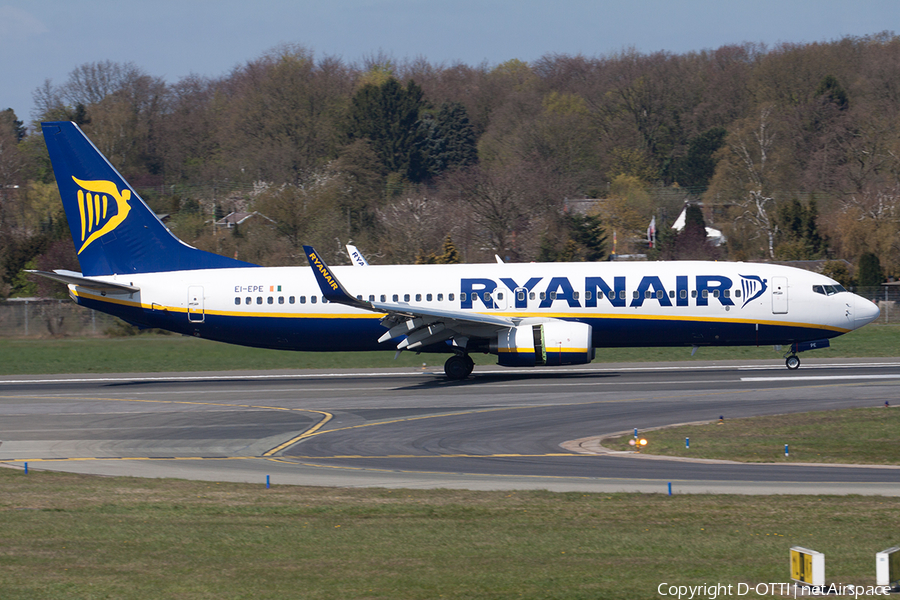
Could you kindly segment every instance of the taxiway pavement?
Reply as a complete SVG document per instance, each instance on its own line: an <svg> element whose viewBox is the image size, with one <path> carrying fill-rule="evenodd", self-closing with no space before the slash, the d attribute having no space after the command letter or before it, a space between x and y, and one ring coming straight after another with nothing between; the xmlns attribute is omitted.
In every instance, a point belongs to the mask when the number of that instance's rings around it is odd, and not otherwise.
<svg viewBox="0 0 900 600"><path fill-rule="evenodd" d="M11 466L87 473L265 483L267 475L273 484L430 488L517 489L606 492L619 491L667 492L669 482L675 493L700 492L766 494L819 493L900 495L900 469L887 467L719 464L578 453L565 442L676 423L850 407L900 404L900 361L894 359L806 360L799 371L787 371L780 361L606 365L527 371L478 366L470 380L448 382L439 369L320 372L301 371L0 377L0 462Z"/></svg>

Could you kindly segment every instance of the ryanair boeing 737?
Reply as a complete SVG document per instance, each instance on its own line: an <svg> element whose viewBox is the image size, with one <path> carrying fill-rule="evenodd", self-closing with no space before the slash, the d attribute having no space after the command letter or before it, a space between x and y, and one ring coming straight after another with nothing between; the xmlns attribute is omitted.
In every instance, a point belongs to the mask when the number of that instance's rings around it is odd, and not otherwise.
<svg viewBox="0 0 900 600"><path fill-rule="evenodd" d="M174 237L76 125L68 122L47 122L43 130L82 272L57 271L38 274L66 283L73 299L80 305L114 315L138 327L164 329L201 338L256 347L303 351L356 351L390 349L448 353L444 371L449 379L463 379L473 371L472 353L492 353L503 366L573 365L590 363L597 347L785 345L790 348L785 361L790 370L799 367L798 351L827 347L829 339L868 324L880 315L877 305L848 291L828 277L802 270L766 264L686 261L670 262L425 265L329 267L315 249L304 247L311 267L263 267L195 249Z"/></svg>

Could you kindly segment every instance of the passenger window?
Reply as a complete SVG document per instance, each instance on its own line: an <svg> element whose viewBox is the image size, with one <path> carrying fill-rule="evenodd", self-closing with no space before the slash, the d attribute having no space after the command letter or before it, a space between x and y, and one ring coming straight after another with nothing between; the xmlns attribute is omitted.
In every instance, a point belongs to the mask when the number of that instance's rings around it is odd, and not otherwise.
<svg viewBox="0 0 900 600"><path fill-rule="evenodd" d="M274 304L274 298L270 296L270 297L267 298L267 303L271 305L272 304Z"/></svg>
<svg viewBox="0 0 900 600"><path fill-rule="evenodd" d="M294 296L290 296L289 299L289 304L295 304L295 298Z"/></svg>
<svg viewBox="0 0 900 600"><path fill-rule="evenodd" d="M714 290L713 293L714 298L719 298L720 294L720 291L718 290Z"/></svg>
<svg viewBox="0 0 900 600"><path fill-rule="evenodd" d="M300 299L300 304L305 304L306 302L306 298L305 296L301 296Z"/></svg>
<svg viewBox="0 0 900 600"><path fill-rule="evenodd" d="M410 300L410 294L404 294L404 302L409 302Z"/></svg>
<svg viewBox="0 0 900 600"><path fill-rule="evenodd" d="M670 290L669 292L669 296L670 298L674 298L675 296L675 292L674 290Z"/></svg>
<svg viewBox="0 0 900 600"><path fill-rule="evenodd" d="M381 296L380 294L380 300L382 303L386 302L386 295L382 294Z"/></svg>
<svg viewBox="0 0 900 600"><path fill-rule="evenodd" d="M639 293L638 291L634 291L633 294L633 299L638 299L639 297Z"/></svg>
<svg viewBox="0 0 900 600"><path fill-rule="evenodd" d="M486 302L490 302L491 300L491 294L488 292L484 292L483 297L484 301Z"/></svg>
<svg viewBox="0 0 900 600"><path fill-rule="evenodd" d="M396 303L397 302L399 301L399 296L398 294L394 294L392 297L392 301Z"/></svg>
<svg viewBox="0 0 900 600"><path fill-rule="evenodd" d="M443 301L443 294L439 293L438 295L437 293L437 301L439 302Z"/></svg>
<svg viewBox="0 0 900 600"><path fill-rule="evenodd" d="M449 294L448 295L448 300L450 301L454 301L455 294L451 293Z"/></svg>
<svg viewBox="0 0 900 600"><path fill-rule="evenodd" d="M317 302L317 297L315 296L311 296L310 299L310 303L312 304L316 304Z"/></svg>
<svg viewBox="0 0 900 600"><path fill-rule="evenodd" d="M422 295L420 294L416 294L416 302L421 302L422 298Z"/></svg>
<svg viewBox="0 0 900 600"><path fill-rule="evenodd" d="M682 290L684 289L680 290L679 295L681 299L686 299L687 297L687 290Z"/></svg>
<svg viewBox="0 0 900 600"><path fill-rule="evenodd" d="M369 302L374 302L375 300L375 296L370 294L368 298Z"/></svg>
<svg viewBox="0 0 900 600"><path fill-rule="evenodd" d="M650 299L652 297L652 293L650 290L646 290L645 293L645 297L646 299Z"/></svg>
<svg viewBox="0 0 900 600"><path fill-rule="evenodd" d="M727 289L723 291L723 295L725 298L729 298L730 296L730 290Z"/></svg>
<svg viewBox="0 0 900 600"><path fill-rule="evenodd" d="M736 298L740 298L741 296L741 291L742 290L739 289L735 290L734 295Z"/></svg>
<svg viewBox="0 0 900 600"><path fill-rule="evenodd" d="M241 303L241 299L238 297L236 297L235 300L235 305L240 305Z"/></svg>
<svg viewBox="0 0 900 600"><path fill-rule="evenodd" d="M257 297L256 304L260 305L263 304L263 298L261 297Z"/></svg>
<svg viewBox="0 0 900 600"><path fill-rule="evenodd" d="M663 290L657 290L656 297L657 295L657 299L662 299L664 295L664 294Z"/></svg>
<svg viewBox="0 0 900 600"><path fill-rule="evenodd" d="M278 299L278 303L283 305L284 303L284 297L279 297Z"/></svg>
<svg viewBox="0 0 900 600"><path fill-rule="evenodd" d="M523 291L519 291L518 293L517 291L517 300L520 301L524 301L525 299L525 294Z"/></svg>
<svg viewBox="0 0 900 600"><path fill-rule="evenodd" d="M426 295L426 301L431 302L432 300L432 293L431 295L430 293Z"/></svg>
<svg viewBox="0 0 900 600"><path fill-rule="evenodd" d="M534 300L535 298L535 294L534 292L530 292L529 294L529 298L530 300Z"/></svg>
<svg viewBox="0 0 900 600"><path fill-rule="evenodd" d="M497 294L497 298L498 300L502 300L503 298L503 294L502 292L498 292Z"/></svg>
<svg viewBox="0 0 900 600"><path fill-rule="evenodd" d="M619 295L619 299L621 300L625 300L626 296L626 292L624 290L620 290ZM614 291L613 294L615 293Z"/></svg>
<svg viewBox="0 0 900 600"><path fill-rule="evenodd" d="M245 300L245 304L249 305L250 303L251 305L252 301L251 297L246 297Z"/></svg>
<svg viewBox="0 0 900 600"><path fill-rule="evenodd" d="M541 300L545 300L546 298L546 294L545 292L541 292L540 294L540 298Z"/></svg>
<svg viewBox="0 0 900 600"><path fill-rule="evenodd" d="M691 292L691 296L692 298L696 298L697 296L697 290L692 290Z"/></svg>
<svg viewBox="0 0 900 600"><path fill-rule="evenodd" d="M576 300L579 300L580 296L580 293L577 291L576 290L573 294L573 298Z"/></svg>
<svg viewBox="0 0 900 600"><path fill-rule="evenodd" d="M592 298L592 292L590 291L586 291L585 294L585 299L587 300L591 300ZM602 299L602 292L598 292L598 299Z"/></svg>
<svg viewBox="0 0 900 600"><path fill-rule="evenodd" d="M467 298L467 294L465 292L461 292L460 294L460 298L461 302L466 302ZM452 301L452 298L451 299Z"/></svg>
<svg viewBox="0 0 900 600"><path fill-rule="evenodd" d="M709 294L709 291L705 289L702 292L702 297L704 298L708 298Z"/></svg>

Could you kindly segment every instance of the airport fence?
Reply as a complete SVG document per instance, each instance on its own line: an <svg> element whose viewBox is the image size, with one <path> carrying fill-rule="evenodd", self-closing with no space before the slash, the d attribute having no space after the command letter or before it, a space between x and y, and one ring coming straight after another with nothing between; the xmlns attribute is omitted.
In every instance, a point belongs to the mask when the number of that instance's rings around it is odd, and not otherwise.
<svg viewBox="0 0 900 600"><path fill-rule="evenodd" d="M879 307L881 312L879 318L873 323L880 324L895 324L900 323L900 286L896 285L885 285L879 286L858 287L853 289L854 292L876 303Z"/></svg>
<svg viewBox="0 0 900 600"><path fill-rule="evenodd" d="M115 331L122 331L122 321L112 316L76 305L70 300L42 299L11 299L0 303L0 337L37 337L90 336L104 336Z"/></svg>
<svg viewBox="0 0 900 600"><path fill-rule="evenodd" d="M11 299L0 302L0 337L44 337L121 335L127 330L122 321L112 316L76 305L70 300L44 299ZM873 286L853 289L856 293L878 304L881 312L876 324L900 324L900 286Z"/></svg>

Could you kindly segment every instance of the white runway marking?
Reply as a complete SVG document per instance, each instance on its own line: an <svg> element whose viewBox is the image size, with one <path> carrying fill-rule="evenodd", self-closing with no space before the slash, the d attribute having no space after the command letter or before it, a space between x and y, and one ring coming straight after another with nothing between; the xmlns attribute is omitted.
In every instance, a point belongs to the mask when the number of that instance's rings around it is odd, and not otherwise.
<svg viewBox="0 0 900 600"><path fill-rule="evenodd" d="M776 377L742 377L741 382L767 382L790 381L820 381L843 380L886 380L893 379L900 380L900 374L886 375L851 375L822 376L796 376L788 375Z"/></svg>

